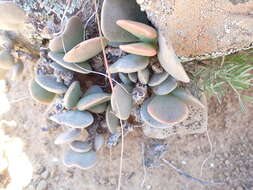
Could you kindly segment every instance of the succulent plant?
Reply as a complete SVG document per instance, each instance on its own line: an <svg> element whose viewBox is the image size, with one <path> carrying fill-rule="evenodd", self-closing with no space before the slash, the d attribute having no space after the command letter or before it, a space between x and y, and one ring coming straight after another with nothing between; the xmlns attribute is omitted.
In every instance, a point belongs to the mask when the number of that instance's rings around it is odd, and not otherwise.
<svg viewBox="0 0 253 190"><path fill-rule="evenodd" d="M83 40L84 32L80 19L76 16L70 18L61 34L50 41L48 57L53 61L50 65L53 72L37 73L31 82L29 87L31 95L36 101L43 103L53 103L57 98L62 100L63 109L50 115L50 120L69 128L55 139L55 144L69 144L69 149L65 152L63 163L68 167L77 167L83 169L89 169L97 163L97 152L102 148L106 141L103 135L99 134L94 126L98 121L98 113L105 122L108 130L117 140L120 136L121 122L128 123L134 109L140 114L136 117L142 124L142 128L145 135L152 138L165 138L180 131L187 130L184 125L191 125L196 128L192 123L201 121L204 127L206 120L206 105L184 88L179 88L176 80L189 83L189 79L170 44L165 43L163 36L148 24L146 17L140 12L134 1L116 0L105 0L102 9L101 27L105 37L99 37ZM87 75L87 77L98 73L93 71L89 63L91 58L99 54L108 45L115 43L119 44L119 48L129 54L120 58L109 66L108 73L113 75L113 88L109 90L109 84L102 89L94 79L91 84L75 76ZM66 84L54 75L56 69L65 72L70 71L76 73L70 84ZM162 69L154 69L150 58L157 55ZM196 122L193 118L197 111L201 115ZM116 81L118 76L121 82ZM204 130L201 125L200 130Z"/></svg>
<svg viewBox="0 0 253 190"><path fill-rule="evenodd" d="M84 32L83 27L81 21L78 16L72 16L68 21L63 32L58 36L51 40L49 44L49 49L54 52L59 52L57 53L68 51L78 44L79 43L83 41Z"/></svg>
<svg viewBox="0 0 253 190"><path fill-rule="evenodd" d="M138 39L137 38L121 28L116 23L118 20L125 19L137 21L143 23L148 23L147 17L146 17L145 13L141 12L138 6L135 1L115 0L105 0L102 7L101 14L101 28L104 35L109 41L114 42L134 42Z"/></svg>

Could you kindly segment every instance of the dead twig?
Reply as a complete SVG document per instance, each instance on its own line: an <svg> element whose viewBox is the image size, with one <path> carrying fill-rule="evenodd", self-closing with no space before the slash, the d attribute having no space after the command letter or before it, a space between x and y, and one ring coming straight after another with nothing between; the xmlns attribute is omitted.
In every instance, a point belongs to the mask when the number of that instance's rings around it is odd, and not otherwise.
<svg viewBox="0 0 253 190"><path fill-rule="evenodd" d="M175 170L176 170L177 173L182 176L191 180L202 184L203 185L221 185L226 183L220 182L211 182L202 180L194 177L184 172L176 167L167 160L166 159L162 159L162 161L168 165Z"/></svg>

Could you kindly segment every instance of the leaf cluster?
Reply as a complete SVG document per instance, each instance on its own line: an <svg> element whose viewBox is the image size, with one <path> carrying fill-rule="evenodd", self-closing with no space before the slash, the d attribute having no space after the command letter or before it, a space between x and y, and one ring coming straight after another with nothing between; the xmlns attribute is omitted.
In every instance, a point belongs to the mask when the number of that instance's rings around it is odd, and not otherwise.
<svg viewBox="0 0 253 190"><path fill-rule="evenodd" d="M201 81L201 90L205 92L210 96L216 96L220 103L222 98L227 92L228 88L231 88L234 93L235 93L242 108L245 109L244 99L253 102L253 96L249 96L244 94L245 91L252 91L253 73L253 50L251 50L246 52L234 54L226 57L222 57L222 60L215 60L208 64L200 64L200 68L196 72L192 73L195 81Z"/></svg>

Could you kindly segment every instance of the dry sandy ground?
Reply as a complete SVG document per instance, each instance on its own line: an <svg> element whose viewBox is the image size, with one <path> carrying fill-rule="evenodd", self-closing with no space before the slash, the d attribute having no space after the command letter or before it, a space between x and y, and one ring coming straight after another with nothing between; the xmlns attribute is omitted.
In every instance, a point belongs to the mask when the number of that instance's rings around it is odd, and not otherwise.
<svg viewBox="0 0 253 190"><path fill-rule="evenodd" d="M222 105L218 104L214 99L209 99L209 133L213 148L213 152L204 166L203 171L203 176L200 178L200 170L202 162L210 155L210 147L206 134L196 135L192 135L181 137L172 137L164 141L158 141L151 139L145 138L142 134L141 130L137 130L129 134L124 140L124 153L121 189L128 189L179 190L183 189L196 190L202 189L217 190L244 190L253 189L253 132L252 128L253 124L253 105L248 103L248 110L244 113L240 112L240 108L234 95L229 93ZM27 83L26 76L22 79L11 84L10 89L7 95L11 104L10 110L1 116L1 120L12 121L11 123L2 122L1 130L4 130L9 137L16 137L24 144L22 155L12 154L14 161L14 168L11 169L16 175L16 179L29 178L30 172L29 168L31 163L33 169L32 180L24 189L53 190L92 190L96 189L103 190L117 189L117 183L119 170L120 152L120 144L116 147L112 149L111 156L108 148L104 147L100 154L98 164L93 168L87 171L83 171L78 169L68 169L63 166L60 159L63 152L63 147L54 145L54 138L61 132L61 128L46 133L42 129L46 124L43 114L46 110L46 106L39 105L29 98L23 99L28 96ZM176 167L193 176L208 181L222 182L225 184L217 185L202 185L183 176L181 176L173 169L160 160L156 161L163 165L158 168L146 168L146 176L143 187L144 171L142 163L143 158L142 149L142 143L147 147L159 143L168 144L167 152L163 158L173 163ZM0 174L0 189L5 187L8 182L7 172ZM14 149L20 147L13 144ZM2 101L0 106L4 107ZM14 101L22 98L17 102ZM11 182L15 183L15 179Z"/></svg>

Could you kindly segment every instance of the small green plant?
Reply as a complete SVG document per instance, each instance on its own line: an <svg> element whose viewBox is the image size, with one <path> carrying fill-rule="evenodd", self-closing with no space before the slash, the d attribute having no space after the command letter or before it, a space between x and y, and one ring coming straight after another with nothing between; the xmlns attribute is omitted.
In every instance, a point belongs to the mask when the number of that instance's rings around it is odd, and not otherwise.
<svg viewBox="0 0 253 190"><path fill-rule="evenodd" d="M253 97L245 95L243 92L252 90L253 72L253 50L249 51L235 54L230 56L224 57L221 60L213 61L216 62L209 65L200 65L200 67L197 71L193 73L194 80L198 82L200 78L202 82L201 86L201 90L205 91L209 96L216 96L219 102L221 102L222 97L225 95L227 88L231 88L235 93L243 110L245 110L244 100L247 100L253 102Z"/></svg>

